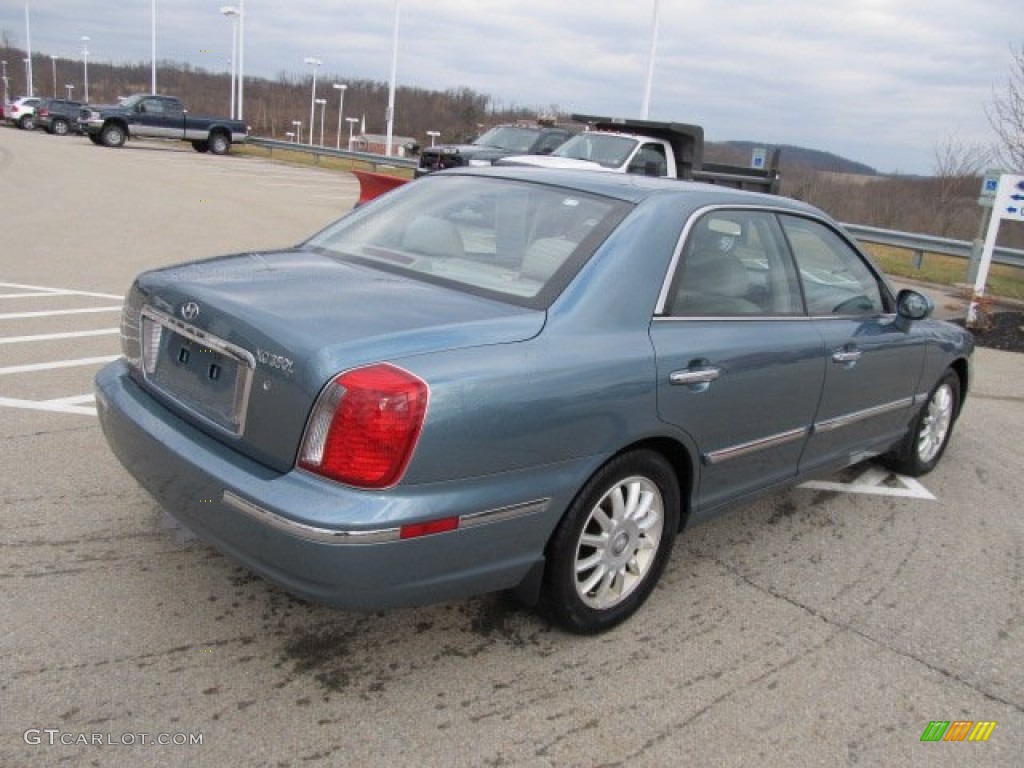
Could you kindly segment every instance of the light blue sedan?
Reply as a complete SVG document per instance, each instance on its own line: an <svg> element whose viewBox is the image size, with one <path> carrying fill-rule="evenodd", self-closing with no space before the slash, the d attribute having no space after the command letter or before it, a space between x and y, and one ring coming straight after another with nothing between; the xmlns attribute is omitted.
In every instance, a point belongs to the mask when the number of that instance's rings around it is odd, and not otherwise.
<svg viewBox="0 0 1024 768"><path fill-rule="evenodd" d="M510 589L572 632L599 632L625 619L648 598L666 564L677 532L739 502L875 456L902 473L920 475L936 467L968 390L972 338L961 328L929 318L931 302L916 291L894 292L842 229L818 210L796 201L686 182L587 172L508 168L438 173L392 192L346 216L293 250L235 255L143 273L127 294L122 323L123 358L100 371L96 381L100 420L108 442L125 467L174 517L204 540L292 593L350 609L372 610Z"/></svg>

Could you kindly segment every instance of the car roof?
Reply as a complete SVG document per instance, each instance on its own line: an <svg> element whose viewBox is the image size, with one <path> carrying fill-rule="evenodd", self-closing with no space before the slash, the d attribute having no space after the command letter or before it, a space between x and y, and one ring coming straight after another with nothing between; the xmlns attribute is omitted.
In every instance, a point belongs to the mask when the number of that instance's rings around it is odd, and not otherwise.
<svg viewBox="0 0 1024 768"><path fill-rule="evenodd" d="M801 212L822 215L821 211L803 202L781 196L741 190L713 184L632 174L611 173L588 170L531 167L525 166L495 166L486 168L455 168L431 174L438 177L459 175L493 177L547 184L618 199L637 204L654 197L678 196L691 206L716 205L755 205L765 207L786 208Z"/></svg>

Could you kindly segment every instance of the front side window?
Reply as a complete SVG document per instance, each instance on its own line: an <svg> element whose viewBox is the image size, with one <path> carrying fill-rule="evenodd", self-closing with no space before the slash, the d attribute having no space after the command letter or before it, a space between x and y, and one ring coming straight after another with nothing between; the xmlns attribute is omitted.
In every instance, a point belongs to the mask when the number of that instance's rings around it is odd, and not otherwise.
<svg viewBox="0 0 1024 768"><path fill-rule="evenodd" d="M804 312L798 281L775 215L771 212L751 210L714 210L701 216L689 227L679 263L670 286L666 314L676 317L782 317L800 315Z"/></svg>
<svg viewBox="0 0 1024 768"><path fill-rule="evenodd" d="M356 261L380 269L529 307L544 308L558 295L603 240L631 209L629 204L617 200L549 186L494 178L451 176L421 179L347 216L308 242L309 246L336 258Z"/></svg>
<svg viewBox="0 0 1024 768"><path fill-rule="evenodd" d="M781 215L780 220L798 268L809 315L817 316L877 315L887 311L885 299L878 277L865 262L862 256L835 232L820 222L795 216Z"/></svg>

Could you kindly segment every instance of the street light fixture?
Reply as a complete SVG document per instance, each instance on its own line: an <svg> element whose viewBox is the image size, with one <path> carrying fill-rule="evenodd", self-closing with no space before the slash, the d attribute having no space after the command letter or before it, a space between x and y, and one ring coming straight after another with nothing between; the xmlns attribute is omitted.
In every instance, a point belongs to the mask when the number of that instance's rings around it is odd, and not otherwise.
<svg viewBox="0 0 1024 768"><path fill-rule="evenodd" d="M315 113L316 91L316 76L317 68L322 65L322 60L316 57L306 57L303 62L313 67L311 99L310 120L309 145L313 146Z"/></svg>
<svg viewBox="0 0 1024 768"><path fill-rule="evenodd" d="M224 16L232 19L232 43L231 66L231 86L230 115L232 119L236 119L236 72L237 46L239 30L239 21L241 16L241 12L239 8L235 6L221 6L220 11Z"/></svg>
<svg viewBox="0 0 1024 768"><path fill-rule="evenodd" d="M326 98L316 98L315 103L320 106L321 115L320 124L320 146L324 146L324 117L326 109L326 105L327 101Z"/></svg>
<svg viewBox="0 0 1024 768"><path fill-rule="evenodd" d="M89 101L88 70L88 57L89 53L87 45L91 38L89 36L83 35L81 39L83 45L82 49L84 81L84 99L87 104Z"/></svg>
<svg viewBox="0 0 1024 768"><path fill-rule="evenodd" d="M352 151L354 125L359 122L359 118L351 117L345 119L349 124L349 132L348 147L348 151Z"/></svg>
<svg viewBox="0 0 1024 768"><path fill-rule="evenodd" d="M333 88L339 91L339 108L338 117L337 140L336 149L340 150L341 127L343 116L343 110L344 98L347 87L346 84L333 83Z"/></svg>
<svg viewBox="0 0 1024 768"><path fill-rule="evenodd" d="M65 88L67 92L67 99L70 101L72 98L72 92L74 88L73 84L65 84Z"/></svg>
<svg viewBox="0 0 1024 768"><path fill-rule="evenodd" d="M440 136L440 132L431 130L426 131L426 133L431 139L431 147L435 147L435 140Z"/></svg>

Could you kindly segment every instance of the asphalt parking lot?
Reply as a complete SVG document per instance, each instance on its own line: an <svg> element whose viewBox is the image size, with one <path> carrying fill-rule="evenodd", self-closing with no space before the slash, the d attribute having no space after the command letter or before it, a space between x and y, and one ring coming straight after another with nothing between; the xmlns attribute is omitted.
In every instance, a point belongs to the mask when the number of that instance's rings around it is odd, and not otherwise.
<svg viewBox="0 0 1024 768"><path fill-rule="evenodd" d="M655 594L630 622L596 639L566 635L499 594L423 608L357 616L298 601L174 528L110 455L95 419L90 378L118 349L120 297L138 271L191 258L295 243L353 206L358 186L349 175L237 156L198 155L185 144L130 143L121 151L97 147L84 139L0 129L0 527L0 660L0 765L197 766L649 766L1022 765L1024 732L1024 355L979 349L972 393L947 455L936 471L915 484L862 465L822 483L766 498L685 533ZM986 742L921 742L931 721L996 722Z"/></svg>

